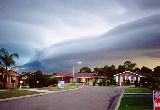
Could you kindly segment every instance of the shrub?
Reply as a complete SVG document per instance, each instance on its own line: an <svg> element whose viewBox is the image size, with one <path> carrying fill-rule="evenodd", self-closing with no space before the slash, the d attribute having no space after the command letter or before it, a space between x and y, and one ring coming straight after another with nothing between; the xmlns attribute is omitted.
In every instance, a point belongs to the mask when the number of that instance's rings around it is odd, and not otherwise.
<svg viewBox="0 0 160 110"><path fill-rule="evenodd" d="M126 82L126 85L129 86L130 85L130 81L129 78Z"/></svg>
<svg viewBox="0 0 160 110"><path fill-rule="evenodd" d="M138 80L134 81L134 83L135 87L139 87L140 86L138 82Z"/></svg>
<svg viewBox="0 0 160 110"><path fill-rule="evenodd" d="M104 79L102 79L102 85L105 86L106 86L106 80Z"/></svg>
<svg viewBox="0 0 160 110"><path fill-rule="evenodd" d="M96 83L96 82L94 79L93 84L94 87Z"/></svg>
<svg viewBox="0 0 160 110"><path fill-rule="evenodd" d="M112 78L112 82L111 83L112 85L116 85L116 79L114 78Z"/></svg>
<svg viewBox="0 0 160 110"><path fill-rule="evenodd" d="M53 78L49 78L49 85L53 85L58 84L58 80L60 80L56 77L51 77Z"/></svg>
<svg viewBox="0 0 160 110"><path fill-rule="evenodd" d="M31 75L30 75L28 79L27 78L29 85L29 87L33 88L38 87L38 88L45 87L49 86L49 78L40 71L37 71L35 72Z"/></svg>
<svg viewBox="0 0 160 110"><path fill-rule="evenodd" d="M102 80L99 80L101 81L97 84L100 86L104 85L103 84Z"/></svg>
<svg viewBox="0 0 160 110"><path fill-rule="evenodd" d="M107 81L107 86L111 85L110 84L110 81L108 79Z"/></svg>

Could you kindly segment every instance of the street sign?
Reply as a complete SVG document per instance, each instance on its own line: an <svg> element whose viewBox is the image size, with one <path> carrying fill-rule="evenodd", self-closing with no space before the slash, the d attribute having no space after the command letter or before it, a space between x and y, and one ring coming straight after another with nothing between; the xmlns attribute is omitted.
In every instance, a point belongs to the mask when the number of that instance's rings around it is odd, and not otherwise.
<svg viewBox="0 0 160 110"><path fill-rule="evenodd" d="M58 87L60 88L64 88L64 84L65 86L64 81L58 81Z"/></svg>
<svg viewBox="0 0 160 110"><path fill-rule="evenodd" d="M152 110L160 110L160 90L153 90L153 105L154 109Z"/></svg>

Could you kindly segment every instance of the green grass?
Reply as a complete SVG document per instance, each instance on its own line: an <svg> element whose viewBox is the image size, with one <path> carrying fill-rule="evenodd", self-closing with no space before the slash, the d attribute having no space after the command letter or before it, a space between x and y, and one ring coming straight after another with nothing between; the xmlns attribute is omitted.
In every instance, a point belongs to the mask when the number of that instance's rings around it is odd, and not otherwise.
<svg viewBox="0 0 160 110"><path fill-rule="evenodd" d="M2 99L14 97L24 96L29 95L38 94L41 92L36 92L24 90L15 90L17 89L13 90L0 91L0 99Z"/></svg>
<svg viewBox="0 0 160 110"><path fill-rule="evenodd" d="M130 87L123 92L125 93L151 93L152 91L150 89L141 87Z"/></svg>
<svg viewBox="0 0 160 110"><path fill-rule="evenodd" d="M59 89L58 86L53 86L55 87L49 87L37 88L35 89L44 90L50 90L57 91Z"/></svg>
<svg viewBox="0 0 160 110"><path fill-rule="evenodd" d="M76 84L72 83L67 85L63 88L59 88L58 86L53 87L49 87L37 88L40 90L48 90L59 91L60 89L60 91L72 89L80 87L79 86L79 84Z"/></svg>
<svg viewBox="0 0 160 110"><path fill-rule="evenodd" d="M123 97L121 100L120 107L119 105L119 110L152 110L152 106L153 102L151 101L153 101L152 98L142 97L134 98L136 97Z"/></svg>

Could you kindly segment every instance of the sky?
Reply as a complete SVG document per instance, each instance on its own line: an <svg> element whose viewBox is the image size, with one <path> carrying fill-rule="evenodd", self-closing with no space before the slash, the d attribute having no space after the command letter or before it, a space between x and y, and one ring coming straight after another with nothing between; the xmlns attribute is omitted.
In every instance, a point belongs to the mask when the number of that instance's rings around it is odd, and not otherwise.
<svg viewBox="0 0 160 110"><path fill-rule="evenodd" d="M73 65L77 71L83 66L88 66L91 68L114 64L115 65L123 64L127 60L137 63L138 67L146 66L150 68L160 65L160 0L0 0L0 48L5 48L12 52L17 52L20 56L18 60L16 60L16 65L21 66L21 71L35 71L39 69L47 73L64 71L67 72L71 72ZM77 64L78 60L82 62L82 64Z"/></svg>

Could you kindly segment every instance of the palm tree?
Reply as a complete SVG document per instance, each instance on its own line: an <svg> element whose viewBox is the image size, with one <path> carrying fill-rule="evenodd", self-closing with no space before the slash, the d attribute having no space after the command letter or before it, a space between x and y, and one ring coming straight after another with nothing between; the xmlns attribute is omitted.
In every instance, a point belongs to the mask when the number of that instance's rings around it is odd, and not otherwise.
<svg viewBox="0 0 160 110"><path fill-rule="evenodd" d="M16 53L9 53L7 49L4 48L0 49L0 65L5 69L5 73L3 73L3 79L5 74L6 74L7 78L6 82L7 80L7 89L8 87L8 71L7 73L8 68L12 66L13 65L15 65L15 58L18 58L20 56Z"/></svg>

